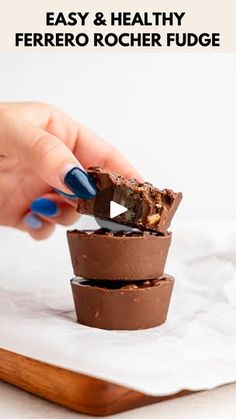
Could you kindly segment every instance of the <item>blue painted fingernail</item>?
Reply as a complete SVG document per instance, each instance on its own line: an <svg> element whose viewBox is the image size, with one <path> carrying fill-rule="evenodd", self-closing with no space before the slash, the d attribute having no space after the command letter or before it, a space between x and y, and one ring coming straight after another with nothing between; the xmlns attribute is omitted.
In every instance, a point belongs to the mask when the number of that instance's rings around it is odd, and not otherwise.
<svg viewBox="0 0 236 419"><path fill-rule="evenodd" d="M59 194L67 198L71 199L75 199L79 198L77 196L73 194L69 194L62 191L59 191L61 190L55 188L54 190Z"/></svg>
<svg viewBox="0 0 236 419"><path fill-rule="evenodd" d="M98 190L92 178L85 172L79 168L78 167L74 167L67 173L64 179L64 182L68 188L72 190L77 196L78 197L82 199L88 199L95 198L97 194Z"/></svg>
<svg viewBox="0 0 236 419"><path fill-rule="evenodd" d="M31 204L31 211L38 214L49 217L52 217L58 214L59 210L59 209L56 203L46 198L38 198L34 200L33 200Z"/></svg>
<svg viewBox="0 0 236 419"><path fill-rule="evenodd" d="M24 219L24 222L26 226L32 229L37 230L41 229L43 225L43 221L36 215L31 213L27 215L26 215Z"/></svg>

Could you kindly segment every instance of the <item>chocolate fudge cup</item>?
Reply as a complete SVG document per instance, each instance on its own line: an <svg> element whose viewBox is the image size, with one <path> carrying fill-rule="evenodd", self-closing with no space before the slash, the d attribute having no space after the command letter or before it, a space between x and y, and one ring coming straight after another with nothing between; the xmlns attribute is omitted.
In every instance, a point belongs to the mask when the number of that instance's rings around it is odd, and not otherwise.
<svg viewBox="0 0 236 419"><path fill-rule="evenodd" d="M152 230L160 233L165 234L169 227L173 217L182 199L182 193L173 191L169 189L160 190L148 182L141 183L135 179L127 179L116 173L108 171L100 167L91 167L86 171L93 179L98 189L96 197L92 199L78 199L78 204L77 211L82 214L91 215L104 220L108 220L143 230ZM110 206L111 201L123 205L127 210L111 219Z"/></svg>
<svg viewBox="0 0 236 419"><path fill-rule="evenodd" d="M164 271L166 259L171 241L171 233L166 233L164 236L154 232L131 232L127 233L123 232L114 233L101 229L93 232L75 230L67 232L68 241L73 268L75 276L83 277L88 279L97 280L103 279L112 280L131 280L139 278L143 280L157 278L162 276Z"/></svg>
<svg viewBox="0 0 236 419"><path fill-rule="evenodd" d="M130 330L145 329L158 326L164 323L166 319L171 295L174 282L174 277L165 275L161 278L150 281L134 281L128 284L124 282L96 281L89 281L79 278L75 278L71 280L71 284L78 323L92 327L109 330Z"/></svg>

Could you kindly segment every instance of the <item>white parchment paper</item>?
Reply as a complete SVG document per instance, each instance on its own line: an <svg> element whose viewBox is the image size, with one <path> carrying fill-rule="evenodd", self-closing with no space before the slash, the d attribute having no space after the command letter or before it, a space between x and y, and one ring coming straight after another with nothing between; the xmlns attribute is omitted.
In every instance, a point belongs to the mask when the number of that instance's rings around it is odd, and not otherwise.
<svg viewBox="0 0 236 419"><path fill-rule="evenodd" d="M231 226L218 228L214 223L209 229L203 235L199 235L200 227L180 228L175 232L166 271L176 276L176 281L167 323L159 328L131 332L103 331L79 325L75 322L75 315L69 281L72 276L72 272L64 230L59 229L52 238L44 242L34 242L25 235L6 228L0 228L0 347L49 363L127 386L151 395L165 395L175 393L183 389L201 390L210 388L226 383L236 381L236 233L231 232Z"/></svg>

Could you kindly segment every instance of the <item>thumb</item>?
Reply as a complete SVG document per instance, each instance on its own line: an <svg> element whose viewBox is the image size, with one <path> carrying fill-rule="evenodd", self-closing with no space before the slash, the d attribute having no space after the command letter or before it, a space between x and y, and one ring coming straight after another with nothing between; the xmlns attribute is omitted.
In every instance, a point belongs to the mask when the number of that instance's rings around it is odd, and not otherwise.
<svg viewBox="0 0 236 419"><path fill-rule="evenodd" d="M66 186L66 183L79 197L79 183L77 173L82 173L82 189L86 187L86 180L90 188L89 179L86 179L87 174L80 169L81 165L72 152L61 140L45 131L29 123L14 113L7 111L0 112L0 155L16 158L20 161L36 175L48 184L56 188L65 192L69 191ZM73 170L72 182L66 182L65 176ZM77 183L73 189L73 182ZM72 180L70 175L69 180Z"/></svg>

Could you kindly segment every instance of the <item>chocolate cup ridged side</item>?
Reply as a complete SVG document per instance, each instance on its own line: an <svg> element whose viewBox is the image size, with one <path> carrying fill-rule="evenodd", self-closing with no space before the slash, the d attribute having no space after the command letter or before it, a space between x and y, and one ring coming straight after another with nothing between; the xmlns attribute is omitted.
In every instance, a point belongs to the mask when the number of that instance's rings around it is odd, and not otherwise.
<svg viewBox="0 0 236 419"><path fill-rule="evenodd" d="M90 279L128 280L139 279L150 279L157 278L163 275L167 256L171 240L171 232L164 235L155 235L145 232L139 235L130 236L124 235L118 236L111 234L97 234L93 233L87 234L83 231L76 230L72 231L68 231L67 235L74 275Z"/></svg>
<svg viewBox="0 0 236 419"><path fill-rule="evenodd" d="M87 326L109 330L131 330L144 329L159 326L165 322L167 315L173 286L174 282L174 278L168 275L164 275L160 280L151 281L152 285L143 287L139 281L140 286L130 284L125 287L117 288L112 288L100 287L99 282L89 281L85 281L77 278L71 279L71 284L78 322Z"/></svg>

